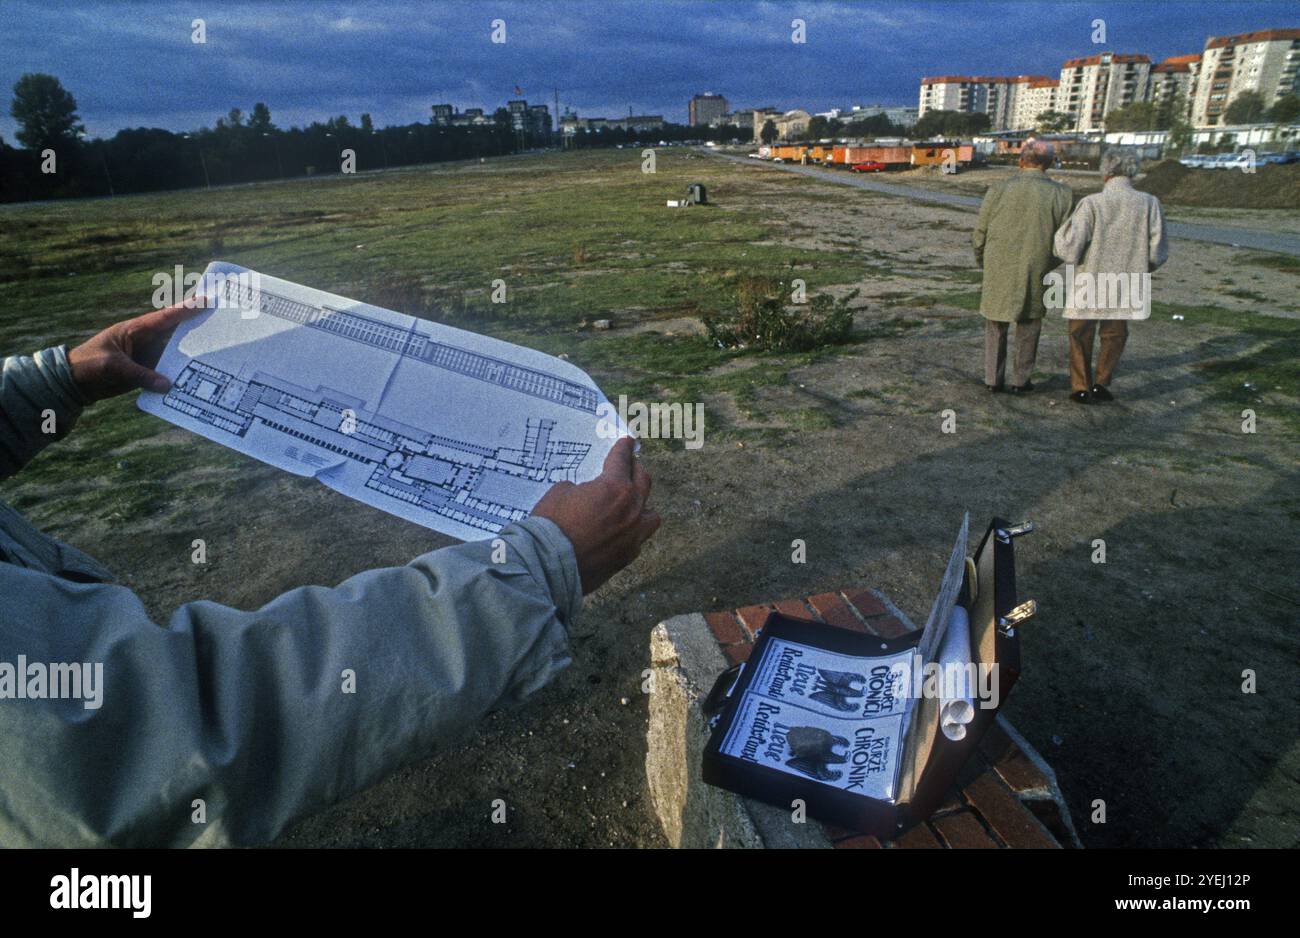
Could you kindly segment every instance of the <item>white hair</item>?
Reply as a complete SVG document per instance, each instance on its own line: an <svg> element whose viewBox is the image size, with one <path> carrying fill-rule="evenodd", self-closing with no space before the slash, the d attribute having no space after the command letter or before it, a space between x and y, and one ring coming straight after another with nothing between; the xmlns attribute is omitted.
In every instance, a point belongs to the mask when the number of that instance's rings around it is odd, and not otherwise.
<svg viewBox="0 0 1300 938"><path fill-rule="evenodd" d="M1138 174L1140 167L1140 162L1137 152L1131 148L1125 147L1113 147L1105 151L1100 160L1100 169L1103 177L1123 176L1131 178Z"/></svg>

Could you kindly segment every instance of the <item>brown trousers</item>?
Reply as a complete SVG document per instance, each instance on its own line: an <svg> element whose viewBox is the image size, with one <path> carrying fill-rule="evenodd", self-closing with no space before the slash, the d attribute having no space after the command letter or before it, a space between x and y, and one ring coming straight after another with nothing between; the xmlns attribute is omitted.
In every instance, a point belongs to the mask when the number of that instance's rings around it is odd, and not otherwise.
<svg viewBox="0 0 1300 938"><path fill-rule="evenodd" d="M1093 384L1109 386L1126 343L1128 332L1128 320L1073 319L1068 321L1069 359L1072 392L1091 390ZM1094 337L1100 323L1099 352L1094 375L1092 368L1092 356Z"/></svg>
<svg viewBox="0 0 1300 938"><path fill-rule="evenodd" d="M1014 353L1012 363L1012 385L1019 386L1029 383L1034 367L1043 320L1039 319L1015 322ZM991 386L1003 386L1006 367L1008 336L1010 323L986 319L985 348L985 384Z"/></svg>

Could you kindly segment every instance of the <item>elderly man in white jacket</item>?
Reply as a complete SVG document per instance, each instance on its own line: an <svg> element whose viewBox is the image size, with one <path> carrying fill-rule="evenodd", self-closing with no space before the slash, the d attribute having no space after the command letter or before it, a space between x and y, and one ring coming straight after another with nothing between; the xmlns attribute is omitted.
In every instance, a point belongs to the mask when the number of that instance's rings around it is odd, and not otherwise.
<svg viewBox="0 0 1300 938"><path fill-rule="evenodd" d="M1049 304L1054 294L1068 322L1071 399L1082 404L1113 400L1109 387L1127 339L1129 320L1143 320L1150 316L1150 274L1167 260L1167 242L1163 215L1158 198L1134 189L1132 181L1140 169L1137 154L1131 149L1113 148L1102 154L1103 191L1081 199L1072 215L1054 235L1054 254L1066 263L1064 270L1049 274ZM1100 349L1094 373L1092 363L1093 339L1100 320Z"/></svg>
<svg viewBox="0 0 1300 938"><path fill-rule="evenodd" d="M625 438L614 446L599 478L580 485L559 482L535 506L532 516L501 530L507 556L498 564L489 541L465 543L425 553L404 566L365 571L334 587L301 586L252 611L201 600L181 605L162 621L153 621L138 597L91 557L42 533L0 501L0 846L202 846L255 844L271 840L291 821L370 785L402 765L458 738L488 711L524 700L570 663L568 635L586 595L633 559L660 522L647 505L651 483ZM61 346L3 360L0 370L0 479L15 474L46 445L68 433L88 403L137 388L165 391L169 381L152 369L174 326L192 312L188 304L118 323L70 351ZM52 676L82 678L76 663L96 663L93 701L48 694ZM355 692L340 693L345 668L355 674Z"/></svg>

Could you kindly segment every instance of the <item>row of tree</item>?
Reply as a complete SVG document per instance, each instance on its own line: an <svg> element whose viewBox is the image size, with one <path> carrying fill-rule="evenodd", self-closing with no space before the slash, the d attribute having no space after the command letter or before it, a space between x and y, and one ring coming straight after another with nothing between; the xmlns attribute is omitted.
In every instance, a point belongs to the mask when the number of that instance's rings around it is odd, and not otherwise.
<svg viewBox="0 0 1300 938"><path fill-rule="evenodd" d="M247 116L237 107L210 127L182 134L155 128L126 128L107 139L87 139L72 95L50 74L26 74L16 82L10 112L18 124L17 139L23 149L11 148L0 139L0 201L107 195L240 183L505 154L547 142L536 135L516 132L503 108L489 126L439 127L424 123L376 128L367 113L354 126L345 115L287 130L275 126L268 105L258 102Z"/></svg>
<svg viewBox="0 0 1300 938"><path fill-rule="evenodd" d="M344 115L304 127L278 128L266 104L258 102L247 115L236 107L210 127L179 134L156 128L123 129L108 139L87 139L73 95L51 74L26 74L16 82L10 112L18 125L17 149L0 140L0 201L96 196L232 184L495 156L556 144L551 132L517 130L506 108L499 108L487 125L439 126L430 122L377 128L367 113L355 125ZM748 139L737 127L699 128L668 125L647 131L608 129L571 135L566 143L579 147L630 145L661 139Z"/></svg>
<svg viewBox="0 0 1300 938"><path fill-rule="evenodd" d="M1186 99L1180 96L1171 96L1159 102L1140 101L1112 111L1105 116L1105 128L1108 132L1119 131L1167 130L1175 131L1186 125ZM1237 125L1267 122L1282 124L1294 123L1300 116L1300 96L1293 94L1281 97L1271 107L1262 95L1253 91L1246 91L1237 95L1224 110L1223 119L1225 125Z"/></svg>

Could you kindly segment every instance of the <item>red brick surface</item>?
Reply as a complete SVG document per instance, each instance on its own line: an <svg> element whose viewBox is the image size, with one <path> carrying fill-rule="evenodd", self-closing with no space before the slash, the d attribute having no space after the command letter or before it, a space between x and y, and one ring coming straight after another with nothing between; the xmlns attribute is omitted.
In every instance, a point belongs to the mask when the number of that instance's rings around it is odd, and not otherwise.
<svg viewBox="0 0 1300 938"><path fill-rule="evenodd" d="M727 612L725 613L708 613L705 617L711 631L720 644L726 645L744 642L746 637L734 613Z"/></svg>
<svg viewBox="0 0 1300 938"><path fill-rule="evenodd" d="M807 619L811 617L811 613L806 603L800 600L787 600L776 601L774 605L778 612L791 617L798 618Z"/></svg>
<svg viewBox="0 0 1300 938"><path fill-rule="evenodd" d="M876 633L886 638L895 638L903 635L910 631L895 617L891 615L870 620L870 624Z"/></svg>
<svg viewBox="0 0 1300 938"><path fill-rule="evenodd" d="M927 824L917 824L894 841L895 846L903 848L938 848L944 846Z"/></svg>
<svg viewBox="0 0 1300 938"><path fill-rule="evenodd" d="M1009 846L1029 848L1054 848L1060 846L1028 808L1020 801L992 773L984 772L964 788L965 797L984 819L996 835Z"/></svg>
<svg viewBox="0 0 1300 938"><path fill-rule="evenodd" d="M722 650L730 666L734 666L742 662L747 660L749 653L753 646L750 644L732 644L722 646Z"/></svg>
<svg viewBox="0 0 1300 938"><path fill-rule="evenodd" d="M1018 792L1039 791L1048 787L1048 780L996 723L987 732L962 778L970 778L962 791L952 790L927 822L916 825L895 840L882 842L878 838L825 824L823 830L835 848L923 848L1058 847L1062 846L1019 797ZM708 613L704 618L731 666L747 659L760 628L772 607L795 617L816 618L833 625L894 638L908 631L874 592L852 588L841 593L823 593L803 599L748 606L729 612Z"/></svg>
<svg viewBox="0 0 1300 938"><path fill-rule="evenodd" d="M935 818L931 825L938 833L947 846L954 848L998 848L998 844L987 832L973 813L967 810Z"/></svg>
<svg viewBox="0 0 1300 938"><path fill-rule="evenodd" d="M736 614L741 620L750 634L751 638L756 636L766 618L771 607L764 605L745 606L736 610Z"/></svg>
<svg viewBox="0 0 1300 938"><path fill-rule="evenodd" d="M861 618L853 611L842 597L835 593L825 593L808 597L808 603L819 618L831 625L856 631L865 632L866 628Z"/></svg>
<svg viewBox="0 0 1300 938"><path fill-rule="evenodd" d="M859 589L844 590L845 599L865 618L884 614L888 611L881 600L870 591Z"/></svg>
<svg viewBox="0 0 1300 938"><path fill-rule="evenodd" d="M1006 784L1017 794L1034 791L1041 792L1050 789L1050 780L1019 748L996 722L988 730L981 740L980 749Z"/></svg>

